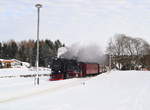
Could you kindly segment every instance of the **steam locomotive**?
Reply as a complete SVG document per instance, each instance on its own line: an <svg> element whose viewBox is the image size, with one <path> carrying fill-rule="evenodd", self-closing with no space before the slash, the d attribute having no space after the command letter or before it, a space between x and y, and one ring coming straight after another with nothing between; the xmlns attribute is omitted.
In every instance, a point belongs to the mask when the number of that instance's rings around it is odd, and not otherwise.
<svg viewBox="0 0 150 110"><path fill-rule="evenodd" d="M54 58L53 60L52 58L51 64L51 68L52 72L50 76L50 81L59 80L67 79L70 78L81 77L92 76L105 72L106 70L105 66L97 63L92 63L80 62L76 60L73 59L69 60L71 59L59 58Z"/></svg>

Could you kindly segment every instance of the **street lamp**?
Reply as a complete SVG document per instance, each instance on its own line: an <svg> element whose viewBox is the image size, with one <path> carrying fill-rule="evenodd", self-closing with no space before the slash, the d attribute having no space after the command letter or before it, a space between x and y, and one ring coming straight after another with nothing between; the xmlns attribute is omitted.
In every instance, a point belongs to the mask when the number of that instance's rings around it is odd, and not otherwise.
<svg viewBox="0 0 150 110"><path fill-rule="evenodd" d="M109 55L109 69L111 72L112 66L111 68L112 64L111 66L112 62L112 57L110 53Z"/></svg>
<svg viewBox="0 0 150 110"><path fill-rule="evenodd" d="M36 80L34 81L38 81L34 84L38 83L36 84L39 85L39 31L40 17L40 8L42 8L42 5L40 4L36 4L35 6L38 10L37 9L38 14L37 25L37 50L36 63L36 69L37 73L36 76Z"/></svg>

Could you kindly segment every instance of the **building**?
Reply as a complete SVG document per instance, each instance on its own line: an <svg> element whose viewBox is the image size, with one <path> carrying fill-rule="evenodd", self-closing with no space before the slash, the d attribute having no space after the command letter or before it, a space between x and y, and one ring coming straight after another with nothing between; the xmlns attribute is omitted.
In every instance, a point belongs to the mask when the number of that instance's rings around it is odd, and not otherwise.
<svg viewBox="0 0 150 110"><path fill-rule="evenodd" d="M18 60L14 59L0 59L0 68L15 68L13 67L17 68L26 67L30 67L30 64L26 62L22 62Z"/></svg>

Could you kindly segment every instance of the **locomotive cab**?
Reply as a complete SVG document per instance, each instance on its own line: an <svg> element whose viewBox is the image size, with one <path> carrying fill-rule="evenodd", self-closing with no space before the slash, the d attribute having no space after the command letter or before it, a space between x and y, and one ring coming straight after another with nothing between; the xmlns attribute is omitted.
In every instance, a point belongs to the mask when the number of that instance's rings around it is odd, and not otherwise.
<svg viewBox="0 0 150 110"><path fill-rule="evenodd" d="M69 78L78 77L80 73L79 63L78 65L77 61L73 60L71 60L69 61L68 59L68 62L66 64L66 78Z"/></svg>

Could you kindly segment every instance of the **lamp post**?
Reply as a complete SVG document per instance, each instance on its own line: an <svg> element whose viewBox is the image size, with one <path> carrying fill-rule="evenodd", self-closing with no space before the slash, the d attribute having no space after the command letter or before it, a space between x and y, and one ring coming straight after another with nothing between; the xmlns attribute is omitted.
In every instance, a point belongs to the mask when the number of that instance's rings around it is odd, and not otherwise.
<svg viewBox="0 0 150 110"><path fill-rule="evenodd" d="M37 9L38 14L37 25L37 50L36 63L36 70L37 72L36 77L36 81L35 79L36 83L35 84L39 85L39 31L40 17L40 8L42 8L42 5L40 4L36 4L35 6L38 10Z"/></svg>
<svg viewBox="0 0 150 110"><path fill-rule="evenodd" d="M110 53L109 56L109 66L110 72L112 68L111 69L112 64L111 66L112 62L112 57Z"/></svg>

